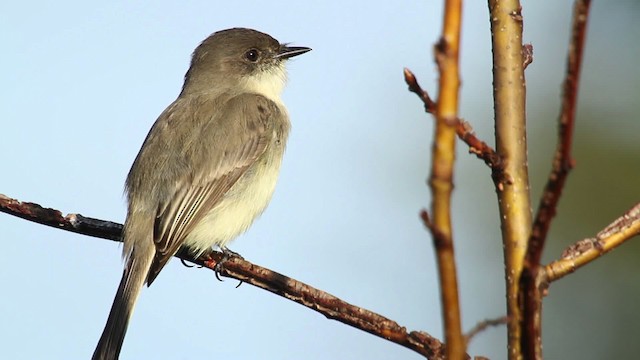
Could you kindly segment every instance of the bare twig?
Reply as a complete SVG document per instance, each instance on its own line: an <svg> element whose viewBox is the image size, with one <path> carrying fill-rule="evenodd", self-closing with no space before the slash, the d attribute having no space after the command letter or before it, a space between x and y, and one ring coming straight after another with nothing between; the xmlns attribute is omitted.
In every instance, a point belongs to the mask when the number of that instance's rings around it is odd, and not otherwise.
<svg viewBox="0 0 640 360"><path fill-rule="evenodd" d="M432 100L427 91L423 90L419 84L416 77L410 69L404 67L404 77L410 91L414 93L423 101L426 113L434 114L436 110L436 103Z"/></svg>
<svg viewBox="0 0 640 360"><path fill-rule="evenodd" d="M65 216L58 210L48 208L44 208L38 204L27 202L22 202L0 194L0 211L8 214L41 224L56 228L81 234L121 242L122 225L114 222L107 221L86 217L79 214L69 214Z"/></svg>
<svg viewBox="0 0 640 360"><path fill-rule="evenodd" d="M523 63L523 67L526 69L533 61L533 45L531 44L524 44L522 49L523 53L524 62Z"/></svg>
<svg viewBox="0 0 640 360"><path fill-rule="evenodd" d="M393 321L375 313L348 303L330 294L286 276L236 257L232 257L222 263L221 275L237 279L291 300L320 313L326 317L367 332L410 349L430 359L444 359L444 346L439 340L424 332L418 331L407 332L405 328ZM38 204L19 201L0 194L0 211L38 223L65 230L94 237L120 241L122 224L86 217L78 214L69 214L65 216L58 210L42 207ZM188 251L181 249L175 257L215 270L215 265L224 259L224 254L212 251L196 259Z"/></svg>
<svg viewBox="0 0 640 360"><path fill-rule="evenodd" d="M420 216L422 220L424 225L428 230L432 231L432 224L429 216L427 211L423 209L420 213Z"/></svg>
<svg viewBox="0 0 640 360"><path fill-rule="evenodd" d="M465 339L468 345L472 339L481 332L485 330L489 327L494 327L503 325L508 322L508 318L505 316L493 319L486 319L476 324L470 331L465 334Z"/></svg>
<svg viewBox="0 0 640 360"><path fill-rule="evenodd" d="M466 345L462 334L457 277L451 223L451 194L453 187L453 171L455 156L456 124L460 81L459 76L459 48L462 8L462 0L446 0L445 5L442 35L435 47L435 58L440 74L435 115L436 119L435 134L432 151L432 165L429 183L432 195L431 230L435 242L441 297L446 349L446 359L456 360L464 358Z"/></svg>
<svg viewBox="0 0 640 360"><path fill-rule="evenodd" d="M572 167L574 162L571 156L571 147L572 143L581 67L589 8L591 0L576 0L574 7L572 31L568 54L566 75L564 85L563 101L560 115L558 135L558 144L554 158L552 169L545 187L532 229L528 244L525 260L525 267L521 280L521 290L523 294L523 348L526 354L541 358L541 326L542 296L540 292L539 281L540 261L551 222L556 213L556 208L562 193L567 176Z"/></svg>
<svg viewBox="0 0 640 360"><path fill-rule="evenodd" d="M553 165L536 215L528 245L526 262L532 265L539 264L551 221L556 214L556 208L562 193L567 176L574 164L571 154L571 147L572 143L581 66L583 55L584 44L590 0L578 0L575 4L573 19L573 27L567 62L567 70L564 85L563 101L560 115L558 137L558 144L554 158Z"/></svg>
<svg viewBox="0 0 640 360"><path fill-rule="evenodd" d="M638 203L623 215L617 219L600 232L593 238L586 239L579 241L565 250L562 255L561 259L552 262L544 267L544 277L540 283L544 290L548 284L561 278L573 272L577 269L593 261L608 252L614 249L633 237L640 235L640 203Z"/></svg>
<svg viewBox="0 0 640 360"><path fill-rule="evenodd" d="M477 137L469 123L460 118L456 117L454 121L457 136L469 146L469 153L475 154L477 158L483 160L495 173L501 173L502 163L500 158L492 147ZM405 67L404 72L404 77L410 91L414 93L423 101L426 113L435 114L436 110L436 103L432 100L427 91L422 89L417 80L415 74Z"/></svg>
<svg viewBox="0 0 640 360"><path fill-rule="evenodd" d="M519 298L519 280L523 265L526 246L531 229L531 208L527 162L526 118L525 105L526 93L524 68L525 60L522 41L523 25L520 2L516 0L489 0L493 58L493 87L495 118L496 151L504 163L504 173L500 176L494 176L494 182L497 190L505 261L505 270L508 324L508 356L510 360L520 359L522 355L520 342L521 336L520 324L521 318Z"/></svg>

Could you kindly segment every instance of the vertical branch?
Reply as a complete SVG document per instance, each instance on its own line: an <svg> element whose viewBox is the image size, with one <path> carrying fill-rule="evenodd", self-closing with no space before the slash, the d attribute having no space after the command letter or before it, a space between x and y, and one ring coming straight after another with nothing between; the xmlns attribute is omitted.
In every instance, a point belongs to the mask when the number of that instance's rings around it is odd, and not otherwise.
<svg viewBox="0 0 640 360"><path fill-rule="evenodd" d="M563 87L563 101L559 120L558 137L558 143L551 171L542 196L533 226L527 254L527 261L531 264L540 264L541 256L551 221L556 213L556 208L562 192L566 178L573 165L571 151L579 83L588 15L591 0L577 0L574 9L572 31L567 60L567 69Z"/></svg>
<svg viewBox="0 0 640 360"><path fill-rule="evenodd" d="M433 195L432 206L433 219L430 228L433 234L437 258L445 332L446 358L451 360L462 359L465 353L465 343L461 327L457 279L451 225L450 208L453 185L453 169L455 157L455 150L459 84L459 73L458 62L462 4L462 0L445 0L443 32L441 38L435 47L435 54L440 74L438 98L435 111L436 119L435 137L433 145L432 168L429 183Z"/></svg>
<svg viewBox="0 0 640 360"><path fill-rule="evenodd" d="M526 137L524 60L522 40L523 24L519 0L489 0L493 58L493 73L496 149L497 153L504 161L504 172L500 178L495 177L499 206L506 269L508 328L508 348L509 359L520 359L522 356L520 344L521 332L520 328L521 316L518 299L519 278L523 267L523 262L531 227L531 209L527 163L527 144Z"/></svg>
<svg viewBox="0 0 640 360"><path fill-rule="evenodd" d="M538 284L539 272L545 270L540 267L541 258L550 225L553 218L569 172L573 166L571 151L579 83L590 0L576 0L574 7L572 30L568 53L566 75L563 87L563 101L559 120L558 141L551 172L544 190L533 225L525 260L525 268L521 280L521 289L523 301L523 330L522 345L524 353L529 354L528 358L537 359L542 358L541 327L542 298Z"/></svg>

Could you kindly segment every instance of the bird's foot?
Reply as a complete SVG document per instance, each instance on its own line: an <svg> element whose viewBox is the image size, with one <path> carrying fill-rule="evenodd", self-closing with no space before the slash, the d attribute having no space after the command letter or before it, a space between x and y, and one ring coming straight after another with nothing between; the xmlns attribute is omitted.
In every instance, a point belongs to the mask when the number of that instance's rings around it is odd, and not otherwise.
<svg viewBox="0 0 640 360"><path fill-rule="evenodd" d="M186 267L188 268L192 268L196 266L192 265L191 265L187 263L184 259L180 259L181 263Z"/></svg>
<svg viewBox="0 0 640 360"><path fill-rule="evenodd" d="M220 278L220 274L223 269L224 265L224 263L234 257L241 259L244 259L241 255L231 250L226 247L220 247L221 250L223 254L223 258L218 262L216 264L214 267L215 277L220 281L224 281ZM237 287L239 287L242 283L242 281L241 280Z"/></svg>
<svg viewBox="0 0 640 360"><path fill-rule="evenodd" d="M232 257L236 257L242 259L244 259L240 254L235 252L231 250L226 247L222 247L220 248L224 255L224 256L223 260L225 261L231 258Z"/></svg>

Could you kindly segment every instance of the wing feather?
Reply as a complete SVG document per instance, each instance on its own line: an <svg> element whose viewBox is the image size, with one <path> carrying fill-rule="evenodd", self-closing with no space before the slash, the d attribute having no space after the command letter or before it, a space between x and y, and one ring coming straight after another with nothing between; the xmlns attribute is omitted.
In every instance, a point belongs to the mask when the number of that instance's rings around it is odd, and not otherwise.
<svg viewBox="0 0 640 360"><path fill-rule="evenodd" d="M156 254L151 266L146 284L150 285L164 266L183 244L185 239L202 218L222 200L225 195L265 152L270 143L275 139L270 117L280 109L276 104L264 97L254 94L243 94L228 100L223 109L197 109L196 115L211 118L209 122L193 130L202 132L194 139L203 143L191 143L191 148L184 152L186 157L178 160L187 164L185 173L180 175L173 188L173 195L164 201L159 202L154 227L154 240L156 248ZM172 117L180 116L178 107Z"/></svg>

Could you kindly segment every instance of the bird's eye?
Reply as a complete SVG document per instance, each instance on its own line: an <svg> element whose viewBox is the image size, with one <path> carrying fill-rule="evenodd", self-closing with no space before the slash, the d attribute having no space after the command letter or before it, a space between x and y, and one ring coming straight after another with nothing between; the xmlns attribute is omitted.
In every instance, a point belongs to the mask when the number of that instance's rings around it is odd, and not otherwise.
<svg viewBox="0 0 640 360"><path fill-rule="evenodd" d="M249 49L245 54L245 58L250 61L252 62L256 62L258 60L259 56L259 51L256 49Z"/></svg>

